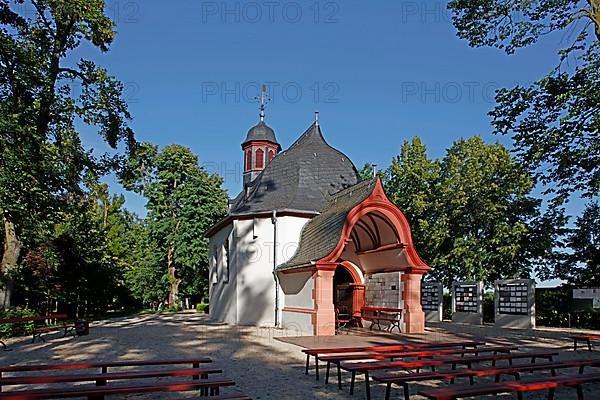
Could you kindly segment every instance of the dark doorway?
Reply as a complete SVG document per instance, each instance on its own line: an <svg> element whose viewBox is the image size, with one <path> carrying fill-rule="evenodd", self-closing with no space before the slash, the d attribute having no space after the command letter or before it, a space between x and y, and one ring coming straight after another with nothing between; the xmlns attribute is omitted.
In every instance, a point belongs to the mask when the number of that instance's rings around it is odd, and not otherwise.
<svg viewBox="0 0 600 400"><path fill-rule="evenodd" d="M337 267L335 271L333 284L334 288L334 305L338 313L342 314L351 315L352 311L353 291L352 284L354 284L354 280L349 271L343 267Z"/></svg>

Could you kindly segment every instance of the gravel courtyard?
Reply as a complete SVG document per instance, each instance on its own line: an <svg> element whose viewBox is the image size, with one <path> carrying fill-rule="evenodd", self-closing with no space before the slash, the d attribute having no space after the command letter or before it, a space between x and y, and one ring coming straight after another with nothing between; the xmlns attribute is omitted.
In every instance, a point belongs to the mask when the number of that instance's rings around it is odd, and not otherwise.
<svg viewBox="0 0 600 400"><path fill-rule="evenodd" d="M362 380L357 381L355 396L348 395L348 376L343 391L338 391L335 379L328 385L314 379L314 375L304 376L305 358L301 352L302 347L327 347L373 345L394 342L394 335L378 334L363 330L330 338L295 337L293 331L288 332L271 328L237 327L212 323L203 315L192 311L174 314L144 315L94 322L89 336L63 338L57 334L47 336L47 342L30 343L30 338L13 339L6 341L12 351L0 352L1 364L59 363L85 361L141 360L206 356L213 358L214 366L223 368L225 376L234 380L237 385L233 388L226 388L223 393L243 392L256 399L365 399ZM488 342L517 344L521 350L560 349L560 359L600 357L600 351L572 351L572 343L566 339L568 333L546 330L527 332L496 330L490 327L477 328L445 323L428 328L428 332L422 335L403 336L403 340L426 341L485 338ZM130 396L128 398L155 399L197 398L197 393L185 393ZM599 399L600 385L588 385L585 389L586 399ZM556 399L576 399L575 390L559 389ZM415 390L429 386L437 386L441 382L428 382L421 385L412 385L411 399L420 399ZM384 387L372 385L373 399L383 399ZM526 394L525 399L546 399L545 390L534 394ZM401 390L394 390L394 398L402 398ZM501 396L508 399L512 396Z"/></svg>

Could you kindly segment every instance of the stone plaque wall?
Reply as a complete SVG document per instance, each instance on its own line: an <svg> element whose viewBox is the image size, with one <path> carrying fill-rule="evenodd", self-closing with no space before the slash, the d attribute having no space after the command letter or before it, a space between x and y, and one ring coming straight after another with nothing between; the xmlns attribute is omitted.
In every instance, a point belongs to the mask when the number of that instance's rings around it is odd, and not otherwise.
<svg viewBox="0 0 600 400"><path fill-rule="evenodd" d="M529 279L517 279L513 280L500 280L495 282L495 322L496 326L504 328L517 328L530 329L535 327L535 284L533 280Z"/></svg>
<svg viewBox="0 0 600 400"><path fill-rule="evenodd" d="M443 287L441 283L433 282L426 283L423 283L421 291L421 302L422 308L425 314L425 318L427 322L438 322L442 321L443 315Z"/></svg>
<svg viewBox="0 0 600 400"><path fill-rule="evenodd" d="M454 322L474 324L483 324L483 309L482 305L483 293L483 282L455 282L452 286L452 321Z"/></svg>

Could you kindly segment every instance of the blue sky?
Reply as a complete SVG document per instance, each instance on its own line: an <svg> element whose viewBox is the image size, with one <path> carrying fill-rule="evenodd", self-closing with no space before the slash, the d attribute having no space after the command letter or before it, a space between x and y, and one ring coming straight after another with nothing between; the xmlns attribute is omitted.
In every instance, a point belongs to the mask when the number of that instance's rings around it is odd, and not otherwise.
<svg viewBox="0 0 600 400"><path fill-rule="evenodd" d="M403 141L417 135L423 139L432 157L441 157L454 140L479 134L489 142L499 140L510 146L509 139L491 135L490 119L486 114L493 106L493 93L496 88L529 83L550 71L557 61L556 51L568 38L550 37L511 56L492 48L470 48L466 41L457 38L444 2L430 1L279 1L251 2L180 0L169 2L154 0L119 1L107 0L108 12L117 23L118 35L108 54L86 48L81 55L95 60L124 82L137 137L163 146L174 143L191 147L207 170L220 173L231 196L235 195L241 188L242 153L240 145L248 129L258 121L258 106L252 101L261 82L267 82L272 102L268 105L266 122L274 128L283 148L288 147L314 120L314 111L319 109L321 126L328 142L348 155L359 168L368 161L386 167ZM127 193L127 208L144 214L144 199ZM105 148L100 139L90 132L85 137L86 143L100 152ZM112 191L123 192L122 188L112 182Z"/></svg>
<svg viewBox="0 0 600 400"><path fill-rule="evenodd" d="M119 1L107 0L108 12L117 23L118 35L108 54L85 48L81 55L95 60L126 84L126 92L137 138L163 145L177 143L190 147L207 169L221 173L230 195L235 195L241 186L241 143L247 131L258 119L258 109L253 99L261 82L267 82L272 100L267 109L267 123L273 127L282 146L288 147L314 119L313 111L319 110L321 125L327 140L348 155L358 167L369 161L385 167L398 152L402 140L418 135L424 140L432 157L439 157L455 139L480 134L488 141L500 140L509 145L507 138L493 137L487 113L493 106L493 91L498 87L533 81L549 71L556 64L556 40L548 40L510 56L497 49L469 47L466 42L457 38L443 1L391 1L295 2L234 2L183 0L168 2L155 0ZM128 194L128 208L143 214L144 200ZM86 143L100 152L105 148L100 139L90 132L85 137ZM123 191L118 185L112 185L113 191Z"/></svg>

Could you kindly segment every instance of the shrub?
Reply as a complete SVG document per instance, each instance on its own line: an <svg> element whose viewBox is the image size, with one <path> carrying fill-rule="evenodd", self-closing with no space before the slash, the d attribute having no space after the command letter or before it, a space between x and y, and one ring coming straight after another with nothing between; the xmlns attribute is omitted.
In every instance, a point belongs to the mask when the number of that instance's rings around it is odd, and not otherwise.
<svg viewBox="0 0 600 400"><path fill-rule="evenodd" d="M26 323L16 323L0 324L0 337L5 338L32 333L35 324L34 320ZM3 319L11 318L32 317L38 315L34 311L27 308L15 307L11 307L11 308L0 310L0 318Z"/></svg>
<svg viewBox="0 0 600 400"><path fill-rule="evenodd" d="M196 304L196 309L198 312L202 312L207 313L208 311L208 307L209 305L205 303L198 303L200 304Z"/></svg>

